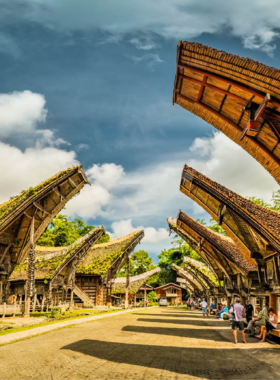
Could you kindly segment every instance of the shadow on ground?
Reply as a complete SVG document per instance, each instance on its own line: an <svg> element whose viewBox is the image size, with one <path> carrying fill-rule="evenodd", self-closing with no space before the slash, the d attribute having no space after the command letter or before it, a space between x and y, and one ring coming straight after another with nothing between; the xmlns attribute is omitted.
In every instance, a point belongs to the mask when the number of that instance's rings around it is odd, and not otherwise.
<svg viewBox="0 0 280 380"><path fill-rule="evenodd" d="M162 319L143 318L139 318L136 320L140 322L159 323L166 323L184 325L188 325L207 326L213 326L211 327L223 326L224 324L220 321L208 319L202 320L187 320L167 319Z"/></svg>
<svg viewBox="0 0 280 380"><path fill-rule="evenodd" d="M136 312L138 313L133 313L133 315L144 315L149 316L147 315L156 316L172 317L187 318L203 318L202 312L200 315L196 315L189 313L163 313L159 314L151 313L144 313ZM209 317L211 318L207 318L207 319L211 320L215 318L213 317ZM206 318L204 319L206 320Z"/></svg>
<svg viewBox="0 0 280 380"><path fill-rule="evenodd" d="M181 374L187 374L204 378L221 379L225 378L240 379L254 379L254 373L258 370L265 369L268 378L280 379L280 368L266 364L259 359L264 355L275 355L276 350L264 349L255 349L253 355L249 355L245 350L231 349L193 348L188 348L169 346L162 346L135 344L108 342L97 340L84 339L62 347L62 349L74 351L86 355L108 361L164 370ZM280 354L277 349L277 356Z"/></svg>
<svg viewBox="0 0 280 380"><path fill-rule="evenodd" d="M170 336L174 336L190 338L207 340L221 342L229 342L229 340L217 332L213 334L213 330L209 326L209 330L205 329L201 330L195 329L171 328L152 327L148 326L147 327L143 326L126 326L122 328L122 331L129 332L141 333L150 334L154 334ZM256 342L255 338L253 342Z"/></svg>

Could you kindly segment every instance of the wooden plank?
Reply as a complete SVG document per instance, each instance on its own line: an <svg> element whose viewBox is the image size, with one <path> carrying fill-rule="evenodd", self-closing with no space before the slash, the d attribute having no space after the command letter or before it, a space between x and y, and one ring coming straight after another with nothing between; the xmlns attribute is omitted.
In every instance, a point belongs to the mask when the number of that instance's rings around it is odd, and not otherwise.
<svg viewBox="0 0 280 380"><path fill-rule="evenodd" d="M74 188L78 187L77 186L71 178L69 176L68 180L69 184Z"/></svg>
<svg viewBox="0 0 280 380"><path fill-rule="evenodd" d="M42 211L43 215L45 213L49 215L50 215L50 212L45 209L43 209L45 208L38 203L37 202L33 202L34 206L41 211Z"/></svg>

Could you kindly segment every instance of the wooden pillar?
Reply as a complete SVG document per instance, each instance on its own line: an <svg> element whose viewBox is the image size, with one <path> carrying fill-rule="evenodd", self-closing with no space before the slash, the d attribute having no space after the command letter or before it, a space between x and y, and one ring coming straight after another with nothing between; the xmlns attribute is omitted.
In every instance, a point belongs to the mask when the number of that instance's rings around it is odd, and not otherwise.
<svg viewBox="0 0 280 380"><path fill-rule="evenodd" d="M125 298L125 309L128 309L129 306L128 299L129 283L130 267L129 254L127 254L127 260L126 277L126 281Z"/></svg>
<svg viewBox="0 0 280 380"><path fill-rule="evenodd" d="M16 301L17 297L15 295L14 304L13 313L13 317L17 316L16 315L16 308L17 302Z"/></svg>
<svg viewBox="0 0 280 380"><path fill-rule="evenodd" d="M277 294L272 294L274 293L270 294L269 295L269 307L273 308L274 311L276 315L278 315L277 304Z"/></svg>
<svg viewBox="0 0 280 380"><path fill-rule="evenodd" d="M45 294L43 294L42 302L41 307L41 312L45 311L44 310L45 296Z"/></svg>
<svg viewBox="0 0 280 380"><path fill-rule="evenodd" d="M134 296L134 306L135 308L137 303L136 298L136 293Z"/></svg>
<svg viewBox="0 0 280 380"><path fill-rule="evenodd" d="M232 297L227 297L227 306L229 309L232 302Z"/></svg>
<svg viewBox="0 0 280 380"><path fill-rule="evenodd" d="M22 294L20 294L19 297L19 303L21 306L22 302Z"/></svg>
<svg viewBox="0 0 280 380"><path fill-rule="evenodd" d="M3 295L2 297L3 293L3 284L1 280L0 285L0 305L2 302Z"/></svg>
<svg viewBox="0 0 280 380"><path fill-rule="evenodd" d="M6 310L6 303L4 303L3 306L3 313L2 318L4 319L5 318Z"/></svg>
<svg viewBox="0 0 280 380"><path fill-rule="evenodd" d="M147 296L146 291L146 283L144 286L144 306L146 309L146 294Z"/></svg>
<svg viewBox="0 0 280 380"><path fill-rule="evenodd" d="M72 311L73 309L73 305L74 301L73 303L74 292L74 288L72 286L71 291L70 302L69 311Z"/></svg>
<svg viewBox="0 0 280 380"><path fill-rule="evenodd" d="M30 249L28 257L28 269L26 287L25 311L24 317L29 317L30 315L30 307L31 297L33 296L34 288L34 276L35 256L34 235L34 216L31 221L30 232Z"/></svg>
<svg viewBox="0 0 280 380"><path fill-rule="evenodd" d="M35 293L33 297L33 309L32 307L33 314L36 310L36 305L37 297L37 293Z"/></svg>

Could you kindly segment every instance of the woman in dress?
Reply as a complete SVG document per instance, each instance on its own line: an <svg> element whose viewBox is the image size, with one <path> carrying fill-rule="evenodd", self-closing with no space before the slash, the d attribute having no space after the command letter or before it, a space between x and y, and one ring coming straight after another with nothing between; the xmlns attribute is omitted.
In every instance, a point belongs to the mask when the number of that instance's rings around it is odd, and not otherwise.
<svg viewBox="0 0 280 380"><path fill-rule="evenodd" d="M265 326L261 326L261 330L260 335L256 336L257 338L261 339L260 343L265 342L266 334L268 332L272 330L277 328L278 320L277 316L274 312L273 308L269 308L268 311L268 318L270 318L266 321L266 325Z"/></svg>

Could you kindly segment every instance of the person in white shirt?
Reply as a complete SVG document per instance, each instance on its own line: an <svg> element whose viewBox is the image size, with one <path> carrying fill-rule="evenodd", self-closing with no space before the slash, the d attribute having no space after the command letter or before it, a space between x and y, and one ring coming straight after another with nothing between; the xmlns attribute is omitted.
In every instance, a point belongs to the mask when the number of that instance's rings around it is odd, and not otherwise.
<svg viewBox="0 0 280 380"><path fill-rule="evenodd" d="M204 297L203 300L200 304L202 308L203 318L208 317L209 317L208 310L207 306L209 305L207 303Z"/></svg>

